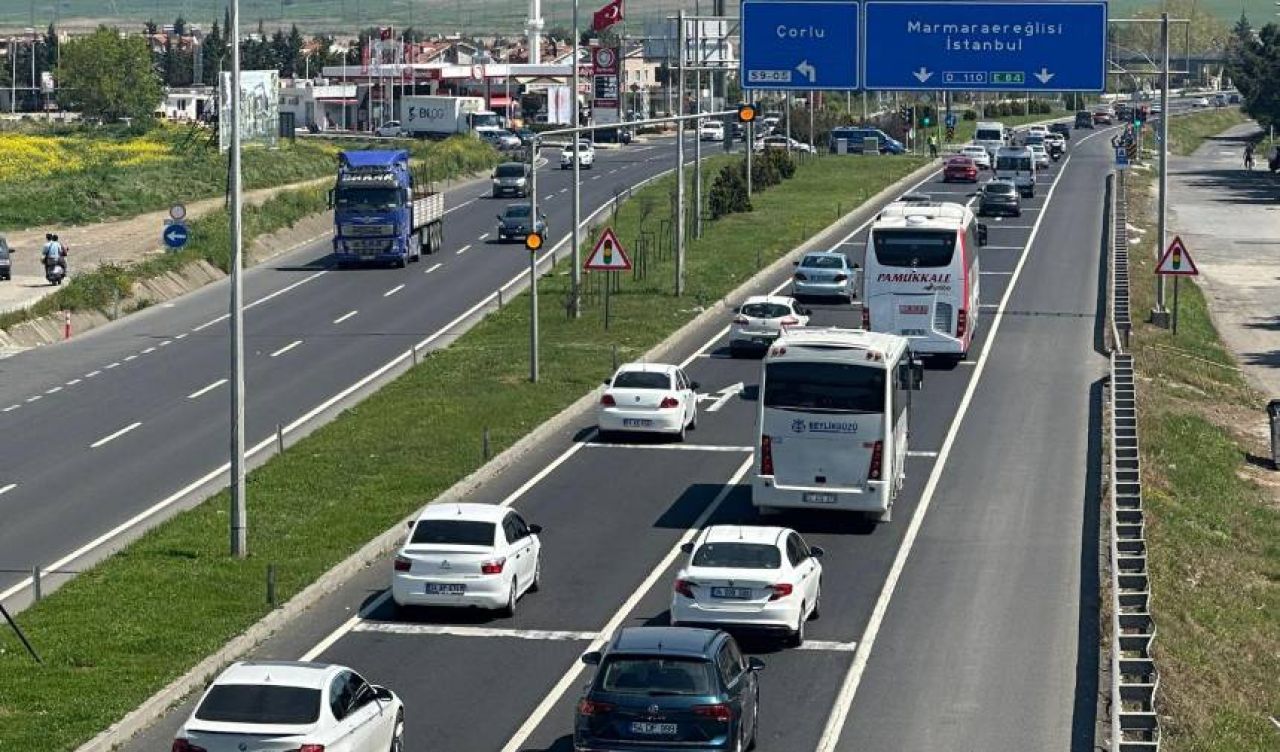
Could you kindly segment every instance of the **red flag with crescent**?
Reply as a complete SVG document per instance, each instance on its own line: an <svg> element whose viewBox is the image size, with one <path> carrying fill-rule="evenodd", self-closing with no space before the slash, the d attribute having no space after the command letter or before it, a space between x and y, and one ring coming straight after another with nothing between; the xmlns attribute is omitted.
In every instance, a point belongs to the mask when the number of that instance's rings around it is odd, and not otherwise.
<svg viewBox="0 0 1280 752"><path fill-rule="evenodd" d="M623 0L612 0L598 11L593 14L593 23L592 27L594 31L602 31L615 24L623 20Z"/></svg>

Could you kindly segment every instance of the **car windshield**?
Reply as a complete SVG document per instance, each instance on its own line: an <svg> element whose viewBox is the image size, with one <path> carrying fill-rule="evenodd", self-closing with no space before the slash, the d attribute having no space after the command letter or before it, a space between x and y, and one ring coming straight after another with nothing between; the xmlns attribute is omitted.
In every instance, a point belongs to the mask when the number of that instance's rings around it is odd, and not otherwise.
<svg viewBox="0 0 1280 752"><path fill-rule="evenodd" d="M989 194L1011 194L1015 193L1015 187L1013 184L1004 182L992 182L987 184L984 190Z"/></svg>
<svg viewBox="0 0 1280 752"><path fill-rule="evenodd" d="M505 216L511 218L521 218L528 217L531 212L531 208L527 205L522 205L520 206L515 206L507 207L504 213Z"/></svg>
<svg viewBox="0 0 1280 752"><path fill-rule="evenodd" d="M412 544L441 544L491 547L494 543L495 523L461 519L432 519L419 521L415 527L410 542Z"/></svg>
<svg viewBox="0 0 1280 752"><path fill-rule="evenodd" d="M315 723L319 717L321 694L319 689L273 685L220 684L213 687L196 710L195 715L198 720L217 722L272 725L305 725Z"/></svg>
<svg viewBox="0 0 1280 752"><path fill-rule="evenodd" d="M790 410L861 413L884 413L885 370L847 363L786 361L769 363L765 366L764 389L764 407Z"/></svg>
<svg viewBox="0 0 1280 752"><path fill-rule="evenodd" d="M776 546L756 543L718 542L704 544L695 551L691 565L698 567L756 569L779 569L781 564L780 552Z"/></svg>
<svg viewBox="0 0 1280 752"><path fill-rule="evenodd" d="M749 303L742 306L740 313L748 317L769 319L776 318L781 318L791 314L791 310L786 306L781 304L760 302L761 303Z"/></svg>
<svg viewBox="0 0 1280 752"><path fill-rule="evenodd" d="M499 165L496 169L495 173L497 177L520 177L525 175L525 165L517 163L507 163Z"/></svg>
<svg viewBox="0 0 1280 752"><path fill-rule="evenodd" d="M612 693L660 695L705 695L711 692L711 682L708 662L695 659L664 657L651 657L619 656L607 658L600 670L598 684L601 690Z"/></svg>
<svg viewBox="0 0 1280 752"><path fill-rule="evenodd" d="M880 230L873 234L876 259L882 265L890 267L915 268L940 267L949 265L952 261L956 237L955 232L944 230Z"/></svg>
<svg viewBox="0 0 1280 752"><path fill-rule="evenodd" d="M828 269L844 269L844 257L833 255L810 255L803 258L800 264L801 267L809 268Z"/></svg>
<svg viewBox="0 0 1280 752"><path fill-rule="evenodd" d="M613 387L618 388L667 390L671 388L670 378L668 374L660 372L632 371L623 371L618 373L613 382Z"/></svg>
<svg viewBox="0 0 1280 752"><path fill-rule="evenodd" d="M342 210L384 211L397 208L400 204L401 192L396 188L344 187L339 189L336 194L336 208Z"/></svg>

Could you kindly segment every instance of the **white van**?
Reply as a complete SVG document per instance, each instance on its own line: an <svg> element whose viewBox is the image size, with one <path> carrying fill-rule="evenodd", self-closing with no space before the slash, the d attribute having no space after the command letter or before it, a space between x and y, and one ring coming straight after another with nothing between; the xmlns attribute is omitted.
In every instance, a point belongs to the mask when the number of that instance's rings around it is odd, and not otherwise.
<svg viewBox="0 0 1280 752"><path fill-rule="evenodd" d="M927 205L890 204L873 222L869 231L864 262L862 319L864 329L907 337L914 352L947 355L962 359L967 355L979 321L979 296L980 274L978 247L986 244L986 229L967 206L951 203Z"/></svg>
<svg viewBox="0 0 1280 752"><path fill-rule="evenodd" d="M1027 198L1034 197L1037 167L1034 153L1028 146L1006 147L997 150L995 157L994 178L1010 180L1017 186L1022 197Z"/></svg>
<svg viewBox="0 0 1280 752"><path fill-rule="evenodd" d="M890 521L892 503L903 486L908 445L911 392L921 386L924 369L913 357L907 339L893 335L837 328L798 327L788 330L769 350L763 364L757 420L757 450L752 485L752 505L761 510L788 508L829 509L867 513L882 523Z"/></svg>
<svg viewBox="0 0 1280 752"><path fill-rule="evenodd" d="M981 121L976 123L973 142L986 148L993 160L996 151L1007 144L1009 132L1003 123L996 121Z"/></svg>

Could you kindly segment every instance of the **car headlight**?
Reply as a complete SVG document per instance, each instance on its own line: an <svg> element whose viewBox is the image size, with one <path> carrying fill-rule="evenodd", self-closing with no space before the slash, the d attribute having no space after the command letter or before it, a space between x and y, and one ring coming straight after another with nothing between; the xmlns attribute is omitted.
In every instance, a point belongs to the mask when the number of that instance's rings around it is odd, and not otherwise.
<svg viewBox="0 0 1280 752"><path fill-rule="evenodd" d="M492 180L492 184L496 186L500 184L500 180L497 178L493 178Z"/></svg>
<svg viewBox="0 0 1280 752"><path fill-rule="evenodd" d="M517 185L522 185L526 184L527 180L526 178L522 177L521 177L516 180Z"/></svg>

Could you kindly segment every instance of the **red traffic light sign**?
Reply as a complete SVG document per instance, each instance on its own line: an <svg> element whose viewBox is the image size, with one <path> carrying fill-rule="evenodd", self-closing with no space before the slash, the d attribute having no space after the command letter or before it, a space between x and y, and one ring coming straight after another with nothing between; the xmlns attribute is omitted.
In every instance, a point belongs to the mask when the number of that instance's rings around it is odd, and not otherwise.
<svg viewBox="0 0 1280 752"><path fill-rule="evenodd" d="M1156 273L1161 275L1178 276L1198 276L1198 269L1188 250L1179 237L1175 236L1158 263Z"/></svg>
<svg viewBox="0 0 1280 752"><path fill-rule="evenodd" d="M632 269L632 264L624 249L611 228L606 227L602 233L593 250L582 267L586 270L597 271L624 271Z"/></svg>

